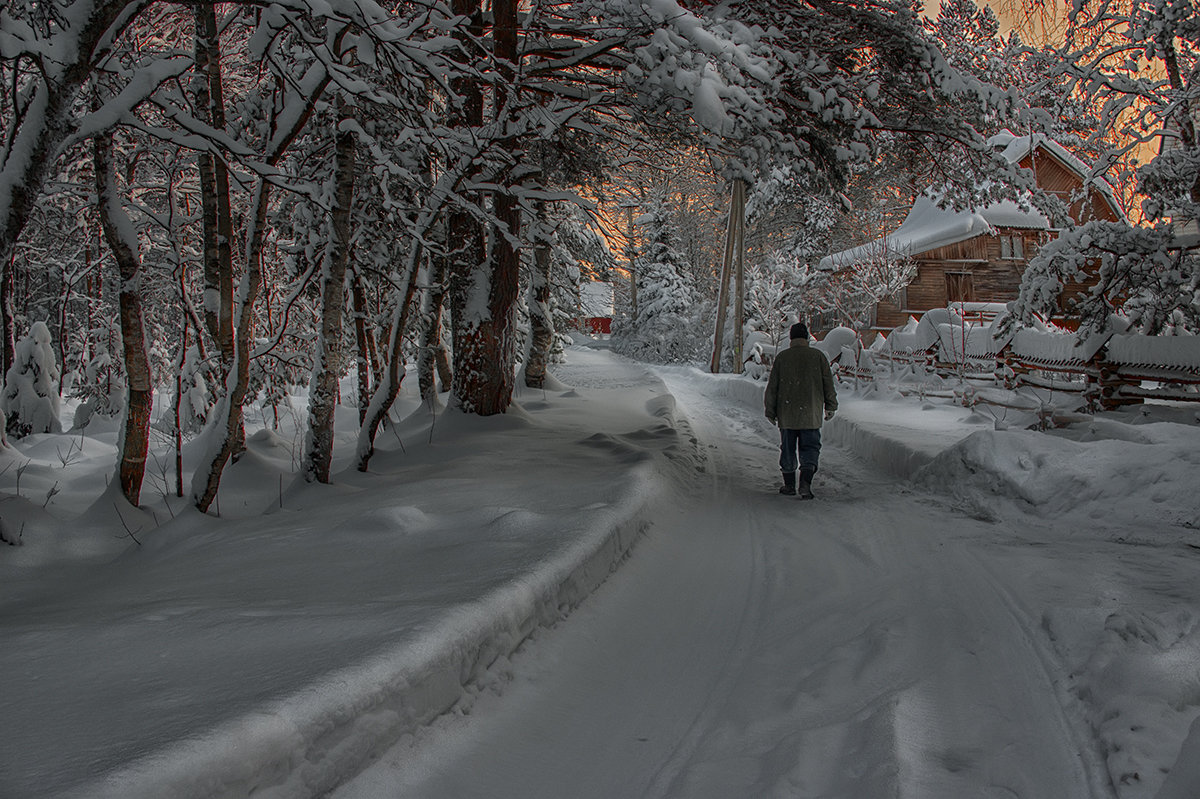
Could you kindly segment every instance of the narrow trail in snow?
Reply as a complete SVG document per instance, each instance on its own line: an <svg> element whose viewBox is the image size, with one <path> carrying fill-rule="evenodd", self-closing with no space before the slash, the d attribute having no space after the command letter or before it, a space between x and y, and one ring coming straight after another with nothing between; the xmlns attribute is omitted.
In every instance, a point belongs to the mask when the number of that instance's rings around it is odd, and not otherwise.
<svg viewBox="0 0 1200 799"><path fill-rule="evenodd" d="M625 565L562 625L535 636L513 659L504 686L481 694L467 715L443 719L338 794L337 799L515 797L730 799L734 797L906 797L958 799L968 796L1068 799L1111 795L1056 687L1055 667L1038 641L1036 625L1003 586L1003 578L970 543L988 536L989 527L928 502L836 448L825 448L813 503L777 495L773 430L754 412L706 395L684 370L658 370L678 405L683 435L694 434L699 455L682 468L675 498Z"/></svg>

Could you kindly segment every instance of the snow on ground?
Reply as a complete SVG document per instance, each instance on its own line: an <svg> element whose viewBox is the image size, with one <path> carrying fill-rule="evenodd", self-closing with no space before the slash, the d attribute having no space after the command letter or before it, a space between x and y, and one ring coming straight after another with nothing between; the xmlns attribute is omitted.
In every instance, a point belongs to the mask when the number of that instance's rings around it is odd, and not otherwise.
<svg viewBox="0 0 1200 799"><path fill-rule="evenodd" d="M0 525L23 546L0 548L0 712L7 734L0 756L1 796L311 796L343 783L372 759L378 762L336 792L337 798L498 796L1104 796L1171 799L1200 795L1194 752L1200 751L1200 690L1200 587L1196 583L1200 430L1194 409L1153 408L1082 419L1060 430L1033 432L1034 412L967 410L945 401L842 389L842 410L829 426L815 503L778 497L773 432L761 416L761 383L680 368L650 369L595 350L572 348L554 391L522 393L513 412L495 420L431 413L406 397L405 421L384 434L370 474L341 470L334 486L295 485L296 417L249 435L250 452L225 476L222 519L201 516L168 495L173 479L163 468L140 513L103 493L114 464L115 429L29 438L0 453ZM346 418L338 441L351 449L354 419ZM632 545L633 557L596 589ZM567 622L551 627L595 588Z"/></svg>

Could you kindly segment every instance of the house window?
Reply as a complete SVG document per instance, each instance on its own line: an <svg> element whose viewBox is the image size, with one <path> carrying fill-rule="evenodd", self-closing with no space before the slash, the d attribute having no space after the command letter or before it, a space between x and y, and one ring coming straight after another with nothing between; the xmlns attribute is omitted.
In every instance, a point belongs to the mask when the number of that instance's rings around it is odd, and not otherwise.
<svg viewBox="0 0 1200 799"><path fill-rule="evenodd" d="M907 292L907 287L902 287L895 292L890 299L896 308L898 310L902 311L908 309Z"/></svg>
<svg viewBox="0 0 1200 799"><path fill-rule="evenodd" d="M974 302L973 282L971 273L960 273L949 272L945 273L947 303L962 302Z"/></svg>
<svg viewBox="0 0 1200 799"><path fill-rule="evenodd" d="M1000 240L1001 258L1007 260L1024 260L1024 246L1023 236L1019 235L1001 235Z"/></svg>

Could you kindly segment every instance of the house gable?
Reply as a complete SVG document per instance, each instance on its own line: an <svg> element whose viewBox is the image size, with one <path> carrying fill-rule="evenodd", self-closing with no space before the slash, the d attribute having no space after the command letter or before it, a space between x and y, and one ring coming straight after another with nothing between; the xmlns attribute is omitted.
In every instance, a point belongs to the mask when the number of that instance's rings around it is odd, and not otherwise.
<svg viewBox="0 0 1200 799"><path fill-rule="evenodd" d="M938 209L927 196L916 202L904 222L894 233L872 243L823 258L821 268L838 270L883 253L911 258L917 265L916 275L904 291L877 304L873 329L886 330L906 324L908 318L957 301L1003 303L1017 298L1025 268L1040 247L1058 234L1045 217L1036 212L1021 210L1016 203L1004 201L968 213ZM1079 196L1090 170L1056 142L1005 133L994 138L993 143L1011 162L1034 172L1038 186L1068 202L1070 215L1079 223L1100 219L1114 221L1124 218L1107 184L1089 188L1086 200ZM1067 289L1081 290L1083 286L1071 286Z"/></svg>
<svg viewBox="0 0 1200 799"><path fill-rule="evenodd" d="M1095 220L1119 221L1123 216L1110 189L1103 191L1093 186L1089 188L1086 200L1079 195L1087 173L1078 171L1085 168L1081 163L1066 163L1059 154L1039 144L1017 163L1022 167L1033 171L1039 187L1069 204L1069 214L1078 225Z"/></svg>

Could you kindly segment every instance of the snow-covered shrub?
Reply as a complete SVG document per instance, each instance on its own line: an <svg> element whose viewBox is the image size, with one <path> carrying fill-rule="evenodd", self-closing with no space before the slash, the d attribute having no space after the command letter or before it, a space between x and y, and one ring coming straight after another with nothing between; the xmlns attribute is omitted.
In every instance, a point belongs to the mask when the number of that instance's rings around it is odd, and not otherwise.
<svg viewBox="0 0 1200 799"><path fill-rule="evenodd" d="M0 407L5 414L7 435L19 438L31 433L46 432L62 432L59 417L59 391L60 369L56 359L49 330L45 323L39 321L33 324L28 334L16 342L14 363L7 372Z"/></svg>
<svg viewBox="0 0 1200 799"><path fill-rule="evenodd" d="M180 371L179 424L181 431L185 433L200 432L215 401L211 393L210 383L214 378L212 365L202 358L197 347L193 346L188 349Z"/></svg>
<svg viewBox="0 0 1200 799"><path fill-rule="evenodd" d="M126 378L120 359L114 359L103 345L98 344L91 358L87 361L82 374L75 384L75 395L84 401L77 408L73 423L74 428L86 427L93 416L114 417L121 413L125 405L126 387Z"/></svg>
<svg viewBox="0 0 1200 799"><path fill-rule="evenodd" d="M752 332L747 337L744 356L743 372L755 380L766 380L770 372L772 359L767 353L768 347L772 352L777 348L765 339L762 333Z"/></svg>

